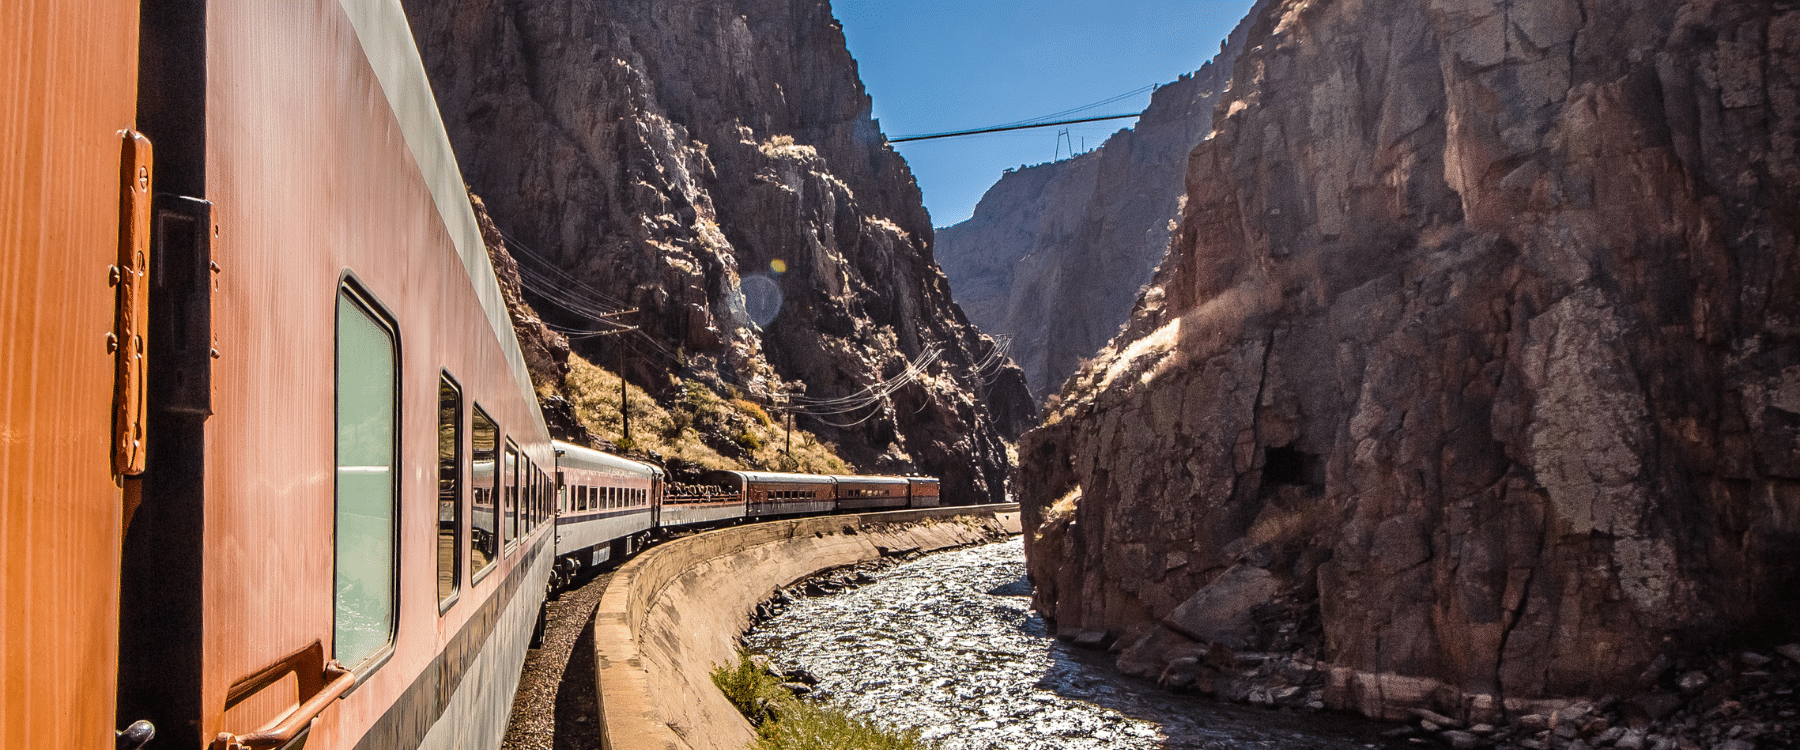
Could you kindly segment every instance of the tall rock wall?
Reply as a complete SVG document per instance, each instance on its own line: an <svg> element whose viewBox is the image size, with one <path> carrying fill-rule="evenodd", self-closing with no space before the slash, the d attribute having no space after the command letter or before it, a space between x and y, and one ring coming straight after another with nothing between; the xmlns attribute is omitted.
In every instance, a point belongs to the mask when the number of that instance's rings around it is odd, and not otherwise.
<svg viewBox="0 0 1800 750"><path fill-rule="evenodd" d="M676 376L710 381L759 398L786 388L818 401L874 391L933 349L942 353L924 374L866 409L799 417L799 424L839 444L840 453L870 471L918 470L943 476L947 495L966 503L1001 499L1009 466L1003 439L1025 428L1034 413L1019 372L1003 363L982 366L996 345L964 321L931 254L932 230L911 174L880 133L840 30L825 0L463 0L436 2L405 2L463 172L518 256L527 298L549 324L568 332L572 349L607 365L622 360L632 381L665 393ZM599 312L636 310L611 318L640 332L594 337L610 328Z"/></svg>
<svg viewBox="0 0 1800 750"><path fill-rule="evenodd" d="M1225 89L1249 28L1243 23L1222 43L1220 53L1196 72L1160 87L1134 128L1119 131L1096 150L1071 159L1008 171L983 197L970 220L937 231L937 255L968 318L987 333L1012 335L1011 357L1022 369L1034 397L1041 402L1118 332L1167 249L1180 208L1187 155L1211 132L1213 107Z"/></svg>
<svg viewBox="0 0 1800 750"><path fill-rule="evenodd" d="M1124 333L1065 389L1063 406L1021 444L1030 565L1040 605L1064 632L1112 631L1139 670L1162 670L1169 654L1214 642L1252 650L1294 641L1268 627L1287 618L1319 633L1318 654L1334 670L1330 702L1379 714L1406 700L1485 716L1521 700L1616 693L1648 687L1659 651L1685 646L1792 640L1800 634L1800 159L1800 10L1793 3L1698 0L1282 0L1257 15L1230 91L1214 114L1217 135L1192 152L1179 235Z"/></svg>

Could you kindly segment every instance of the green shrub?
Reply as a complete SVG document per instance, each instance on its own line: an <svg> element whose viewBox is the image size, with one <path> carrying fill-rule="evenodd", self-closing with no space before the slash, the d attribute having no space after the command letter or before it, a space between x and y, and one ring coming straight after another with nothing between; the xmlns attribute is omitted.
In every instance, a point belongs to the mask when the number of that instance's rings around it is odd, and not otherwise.
<svg viewBox="0 0 1800 750"><path fill-rule="evenodd" d="M937 745L920 739L920 730L895 731L870 718L854 715L841 705L801 700L781 687L781 678L760 667L745 650L739 649L737 665L731 667L715 666L711 674L713 682L745 717L757 726L758 738L751 750L933 750Z"/></svg>
<svg viewBox="0 0 1800 750"><path fill-rule="evenodd" d="M751 659L746 651L740 649L738 663L733 667L715 666L711 674L714 683L741 714L753 723L760 726L776 717L784 703L797 702L788 692L779 687L781 680L760 667Z"/></svg>
<svg viewBox="0 0 1800 750"><path fill-rule="evenodd" d="M731 401L740 413L745 414L754 419L764 427L772 427L774 422L770 415L759 405L746 399L738 398Z"/></svg>
<svg viewBox="0 0 1800 750"><path fill-rule="evenodd" d="M926 750L935 744L921 740L919 729L897 732L870 718L853 715L836 705L797 702L796 709L759 731L760 738L754 747L758 750Z"/></svg>

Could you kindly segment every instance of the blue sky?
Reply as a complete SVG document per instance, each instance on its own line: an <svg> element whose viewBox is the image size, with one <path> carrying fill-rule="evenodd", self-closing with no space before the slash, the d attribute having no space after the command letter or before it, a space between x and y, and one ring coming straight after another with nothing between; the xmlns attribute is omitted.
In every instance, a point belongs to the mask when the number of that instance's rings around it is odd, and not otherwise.
<svg viewBox="0 0 1800 750"><path fill-rule="evenodd" d="M982 127L1030 119L1102 100L1191 72L1215 55L1220 43L1252 5L1253 0L1129 0L1123 3L1063 0L831 0L886 136L893 137ZM1059 153L1058 127L895 145L916 174L935 226L947 226L967 219L983 192L1008 168L1050 161ZM1135 119L1067 126L1075 147L1097 148L1107 137ZM1097 115L1140 111L1150 99L1148 92L1092 112ZM1069 140L1062 140L1059 152L1067 159Z"/></svg>

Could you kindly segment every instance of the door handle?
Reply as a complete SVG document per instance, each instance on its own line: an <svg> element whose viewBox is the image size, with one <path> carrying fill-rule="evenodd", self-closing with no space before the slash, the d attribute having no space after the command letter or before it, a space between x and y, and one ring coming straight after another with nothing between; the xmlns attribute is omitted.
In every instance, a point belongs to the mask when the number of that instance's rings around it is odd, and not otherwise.
<svg viewBox="0 0 1800 750"><path fill-rule="evenodd" d="M293 712L251 733L239 735L221 731L209 746L209 750L270 750L283 747L302 734L323 711L355 685L355 674L334 660L325 661L322 643L316 642L255 673L237 681L227 692L226 709L234 706L260 691L276 683L288 673L296 674L302 694L311 693Z"/></svg>

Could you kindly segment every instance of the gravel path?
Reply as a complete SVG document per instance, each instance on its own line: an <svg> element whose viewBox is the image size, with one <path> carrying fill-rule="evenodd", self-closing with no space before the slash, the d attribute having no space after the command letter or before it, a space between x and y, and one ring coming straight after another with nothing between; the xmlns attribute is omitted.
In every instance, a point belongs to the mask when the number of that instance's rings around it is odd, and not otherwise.
<svg viewBox="0 0 1800 750"><path fill-rule="evenodd" d="M598 722L592 636L588 626L611 573L607 572L586 577L548 606L548 622L543 647L527 652L502 750L598 750L602 733Z"/></svg>

